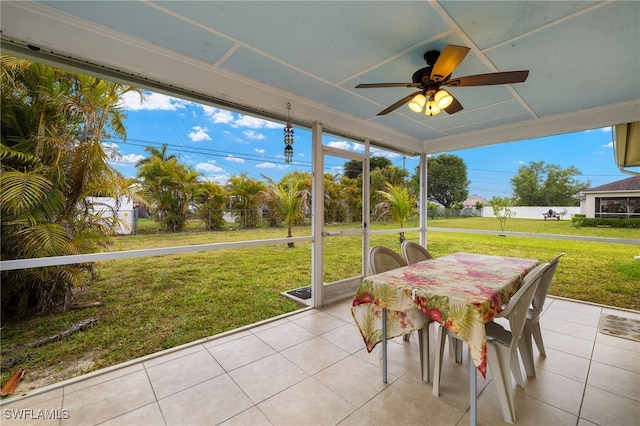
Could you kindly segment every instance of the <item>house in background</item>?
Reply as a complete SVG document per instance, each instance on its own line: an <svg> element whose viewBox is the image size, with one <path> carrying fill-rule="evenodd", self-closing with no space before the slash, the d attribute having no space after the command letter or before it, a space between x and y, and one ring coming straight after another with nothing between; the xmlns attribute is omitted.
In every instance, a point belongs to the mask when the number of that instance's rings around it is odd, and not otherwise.
<svg viewBox="0 0 640 426"><path fill-rule="evenodd" d="M582 214L585 214L589 218L608 218L612 217L621 218L640 218L640 175L588 189L582 192L581 203L580 209Z"/></svg>
<svg viewBox="0 0 640 426"><path fill-rule="evenodd" d="M474 194L469 197L462 203L465 208L470 207L475 208L478 202L482 203L483 206L489 206L490 202L486 199L482 197L475 194Z"/></svg>

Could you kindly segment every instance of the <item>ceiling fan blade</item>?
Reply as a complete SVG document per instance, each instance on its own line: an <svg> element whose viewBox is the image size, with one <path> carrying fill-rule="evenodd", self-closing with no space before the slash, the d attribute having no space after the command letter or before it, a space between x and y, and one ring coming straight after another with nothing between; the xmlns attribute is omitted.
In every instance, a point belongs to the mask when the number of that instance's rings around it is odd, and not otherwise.
<svg viewBox="0 0 640 426"><path fill-rule="evenodd" d="M422 93L422 91L417 91L401 99L395 103L377 114L378 116L383 115L385 115L393 111L404 104L408 102L419 93Z"/></svg>
<svg viewBox="0 0 640 426"><path fill-rule="evenodd" d="M434 65L430 76L431 80L438 82L443 80L453 72L466 56L471 48L462 46L448 45L442 52Z"/></svg>
<svg viewBox="0 0 640 426"><path fill-rule="evenodd" d="M475 75L450 79L443 85L456 87L459 86L475 86L494 85L520 83L523 82L527 79L529 72L528 70L524 71L516 71L492 73Z"/></svg>
<svg viewBox="0 0 640 426"><path fill-rule="evenodd" d="M358 84L355 88L377 88L398 87L419 87L420 84L416 83L366 83L362 84Z"/></svg>
<svg viewBox="0 0 640 426"><path fill-rule="evenodd" d="M444 112L445 111L449 114L453 114L462 110L463 110L463 107L457 99L452 95L453 99L453 101L448 107L444 108Z"/></svg>

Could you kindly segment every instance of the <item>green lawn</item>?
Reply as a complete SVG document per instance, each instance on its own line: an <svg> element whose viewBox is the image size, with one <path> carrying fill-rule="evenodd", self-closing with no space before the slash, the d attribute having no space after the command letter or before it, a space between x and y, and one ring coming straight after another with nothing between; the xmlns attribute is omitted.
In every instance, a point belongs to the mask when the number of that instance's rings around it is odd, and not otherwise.
<svg viewBox="0 0 640 426"><path fill-rule="evenodd" d="M19 366L26 369L24 387L38 387L265 319L298 309L296 303L281 296L280 292L310 284L311 243L298 243L291 250L285 244L102 262L97 265L97 278L89 287L78 290L78 302L101 302L102 307L73 310L63 314L38 317L17 324L7 323L2 325L2 349L24 345L58 333L86 318L95 317L99 320L91 328L45 346L2 355L3 363L16 356L22 357L17 366L2 370L2 383ZM535 238L429 231L428 247L434 256L463 251L549 260L561 251L568 253L561 260L550 294L635 310L640 309L640 262L632 258L640 253L640 246L636 245ZM284 228L206 232L194 221L185 233L175 234L157 233L152 223L142 223L140 235L118 237L118 249L124 250L233 241L280 238L286 235ZM359 274L361 266L359 236L326 239L326 282ZM573 228L568 221L551 221L514 219L507 222L507 231L592 235L621 238L640 239L640 229ZM497 229L497 220L484 218L430 220L429 227L467 227ZM398 234L391 233L372 237L371 245L384 244L399 251ZM294 236L310 235L310 227L294 228ZM373 224L372 229L394 229L394 224ZM418 240L418 232L407 232L407 239Z"/></svg>

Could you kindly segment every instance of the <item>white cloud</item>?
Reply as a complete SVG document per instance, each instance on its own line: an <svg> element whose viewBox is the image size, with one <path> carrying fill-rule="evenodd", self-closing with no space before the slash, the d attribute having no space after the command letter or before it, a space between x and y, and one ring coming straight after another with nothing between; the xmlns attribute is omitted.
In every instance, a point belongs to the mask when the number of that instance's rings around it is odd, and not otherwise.
<svg viewBox="0 0 640 426"><path fill-rule="evenodd" d="M281 124L276 123L265 120L258 118L245 115L240 115L238 119L233 122L232 127L248 127L254 129L258 129L262 128L273 129L283 127Z"/></svg>
<svg viewBox="0 0 640 426"><path fill-rule="evenodd" d="M350 142L346 141L332 141L328 143L327 142L327 146L333 147L346 150L350 150L352 145Z"/></svg>
<svg viewBox="0 0 640 426"><path fill-rule="evenodd" d="M119 157L111 159L109 162L113 164L124 166L133 166L145 158L143 155L135 154L127 154Z"/></svg>
<svg viewBox="0 0 640 426"><path fill-rule="evenodd" d="M254 151L259 154L263 154L265 153L265 149L261 149L255 148Z"/></svg>
<svg viewBox="0 0 640 426"><path fill-rule="evenodd" d="M224 171L224 169L211 163L212 162L205 162L203 163L199 163L194 167L198 170L200 170L207 173L215 173Z"/></svg>
<svg viewBox="0 0 640 426"><path fill-rule="evenodd" d="M299 152L298 155L300 157L304 157L305 156L304 153Z"/></svg>
<svg viewBox="0 0 640 426"><path fill-rule="evenodd" d="M276 164L275 164L271 162L264 162L257 165L256 164L256 168L276 168Z"/></svg>
<svg viewBox="0 0 640 426"><path fill-rule="evenodd" d="M242 133L248 138L254 140L263 140L266 138L263 134L254 132L253 130L246 130Z"/></svg>
<svg viewBox="0 0 640 426"><path fill-rule="evenodd" d="M208 130L205 126L205 128L198 126L196 126L192 128L194 131L189 133L188 136L190 140L194 142L198 142L206 140L211 140L211 138L207 133Z"/></svg>
<svg viewBox="0 0 640 426"><path fill-rule="evenodd" d="M604 148L612 148L613 146L613 141L610 142L604 145L601 146Z"/></svg>
<svg viewBox="0 0 640 426"><path fill-rule="evenodd" d="M128 92L121 98L122 105L127 111L150 110L157 110L174 111L178 109L183 109L188 105L192 102L157 93L149 92L145 92L142 100L138 93L132 92Z"/></svg>
<svg viewBox="0 0 640 426"><path fill-rule="evenodd" d="M245 160L241 158L235 157L230 154L224 159L227 161L233 162L241 164L245 162Z"/></svg>
<svg viewBox="0 0 640 426"><path fill-rule="evenodd" d="M214 182L221 185L226 185L230 179L231 175L227 173L223 173L221 174L220 174L205 176L204 179L211 182Z"/></svg>
<svg viewBox="0 0 640 426"><path fill-rule="evenodd" d="M232 113L228 111L208 106L202 106L205 116L209 117L210 120L215 124L228 124L234 121L234 117Z"/></svg>
<svg viewBox="0 0 640 426"><path fill-rule="evenodd" d="M521 160L517 160L519 161L513 161L512 164L525 164L525 162Z"/></svg>
<svg viewBox="0 0 640 426"><path fill-rule="evenodd" d="M116 143L112 143L104 142L102 144L103 147L112 149L116 149L120 146Z"/></svg>

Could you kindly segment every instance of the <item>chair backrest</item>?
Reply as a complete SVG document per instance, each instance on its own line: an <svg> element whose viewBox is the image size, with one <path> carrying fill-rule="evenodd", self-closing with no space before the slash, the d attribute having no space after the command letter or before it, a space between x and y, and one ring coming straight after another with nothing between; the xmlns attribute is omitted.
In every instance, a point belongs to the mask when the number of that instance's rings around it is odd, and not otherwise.
<svg viewBox="0 0 640 426"><path fill-rule="evenodd" d="M546 297L559 262L560 258L565 255L564 251L549 262L549 267L545 271L542 276L536 292L532 301L533 310L532 315L532 320L537 320L542 312Z"/></svg>
<svg viewBox="0 0 640 426"><path fill-rule="evenodd" d="M404 258L408 264L416 263L422 261L433 258L433 256L422 246L414 242L407 240L403 241L401 248Z"/></svg>
<svg viewBox="0 0 640 426"><path fill-rule="evenodd" d="M531 271L524 277L524 281L521 287L509 301L505 310L500 313L500 316L508 318L510 329L512 336L512 345L517 343L523 331L528 311L532 301L533 297L545 270L549 267L549 263L539 265Z"/></svg>
<svg viewBox="0 0 640 426"><path fill-rule="evenodd" d="M407 265L407 262L397 253L388 247L380 246L376 246L371 248L369 253L370 267L373 273L376 274L398 268Z"/></svg>

